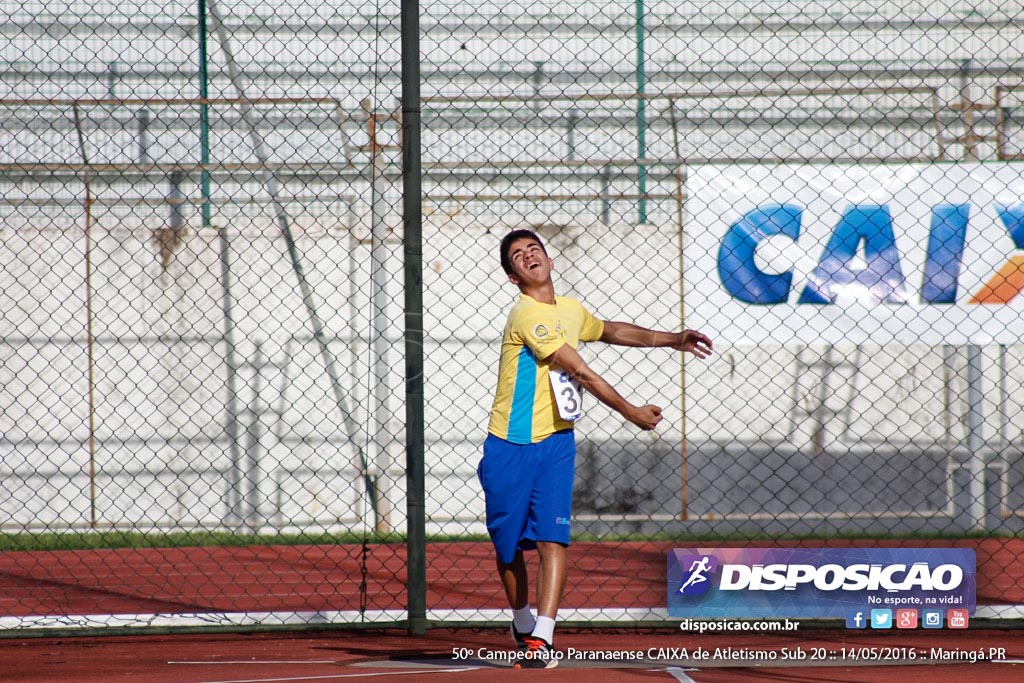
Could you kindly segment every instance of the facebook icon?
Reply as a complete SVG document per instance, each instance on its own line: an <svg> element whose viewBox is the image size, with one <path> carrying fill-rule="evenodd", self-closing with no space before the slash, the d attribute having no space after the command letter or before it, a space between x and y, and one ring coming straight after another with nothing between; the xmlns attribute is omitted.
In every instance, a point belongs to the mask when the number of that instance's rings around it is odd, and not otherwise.
<svg viewBox="0 0 1024 683"><path fill-rule="evenodd" d="M848 612L846 616L846 627L849 629L864 629L867 625L864 610L859 610L861 611Z"/></svg>

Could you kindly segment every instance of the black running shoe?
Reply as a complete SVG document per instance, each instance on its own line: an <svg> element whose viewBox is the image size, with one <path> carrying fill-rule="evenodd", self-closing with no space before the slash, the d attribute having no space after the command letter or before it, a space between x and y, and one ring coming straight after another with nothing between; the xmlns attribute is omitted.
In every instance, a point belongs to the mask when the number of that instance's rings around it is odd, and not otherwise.
<svg viewBox="0 0 1024 683"><path fill-rule="evenodd" d="M517 661L515 665L516 669L542 669L555 668L558 663L553 647L543 639L531 635L524 638L527 644L527 649Z"/></svg>
<svg viewBox="0 0 1024 683"><path fill-rule="evenodd" d="M521 632L517 629L514 622L511 625L511 635L516 644L517 650L520 652L526 652L529 646L526 640L530 634Z"/></svg>

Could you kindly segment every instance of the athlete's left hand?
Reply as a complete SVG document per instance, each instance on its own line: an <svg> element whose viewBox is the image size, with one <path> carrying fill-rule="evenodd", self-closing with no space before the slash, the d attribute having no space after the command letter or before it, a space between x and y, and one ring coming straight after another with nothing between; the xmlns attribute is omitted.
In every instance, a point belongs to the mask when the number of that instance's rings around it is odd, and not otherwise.
<svg viewBox="0 0 1024 683"><path fill-rule="evenodd" d="M684 330L677 334L672 347L677 350L685 352L689 352L699 358L707 358L712 354L713 344L710 338L701 332L694 330Z"/></svg>

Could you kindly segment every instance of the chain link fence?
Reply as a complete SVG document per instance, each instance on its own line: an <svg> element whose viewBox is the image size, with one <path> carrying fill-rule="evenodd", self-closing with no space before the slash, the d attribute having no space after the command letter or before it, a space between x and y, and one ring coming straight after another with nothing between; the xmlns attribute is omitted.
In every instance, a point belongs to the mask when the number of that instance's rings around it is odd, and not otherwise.
<svg viewBox="0 0 1024 683"><path fill-rule="evenodd" d="M666 419L656 433L641 433L593 400L579 426L572 562L589 587L569 587L561 619L591 623L665 621L665 552L684 543L958 545L978 550L980 614L1020 619L1024 379L1020 335L1024 301L1024 9L995 2L798 2L432 3L419 8L422 229L422 284L407 279L403 200L402 6L398 3L139 2L124 4L44 2L5 6L0 21L6 39L0 71L0 488L0 583L11 598L4 628L393 623L425 617L437 624L504 620L476 472L494 389L501 331L517 292L499 271L496 245L508 230L527 227L541 234L556 265L556 291L581 299L598 317L662 329L698 328L715 339L715 356L698 362L668 351L586 345L585 359L630 400L663 405ZM408 357L408 288L422 295L424 344ZM407 383L422 353L423 431ZM409 529L409 500L424 490L425 530ZM407 467L407 446L423 443L424 478Z"/></svg>

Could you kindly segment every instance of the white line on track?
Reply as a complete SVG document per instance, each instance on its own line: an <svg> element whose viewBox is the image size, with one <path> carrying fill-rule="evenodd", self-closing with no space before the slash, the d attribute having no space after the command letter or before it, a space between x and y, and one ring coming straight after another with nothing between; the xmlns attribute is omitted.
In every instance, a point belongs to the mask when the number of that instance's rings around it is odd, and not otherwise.
<svg viewBox="0 0 1024 683"><path fill-rule="evenodd" d="M669 667L665 670L674 678L681 683L697 683L685 673L684 669L677 667Z"/></svg>
<svg viewBox="0 0 1024 683"><path fill-rule="evenodd" d="M482 667L468 667L464 668L440 669L382 672L312 676L242 679L237 679L218 681L207 681L202 683L274 683L296 681L334 680L340 679L411 675L442 673L457 673L476 670Z"/></svg>

